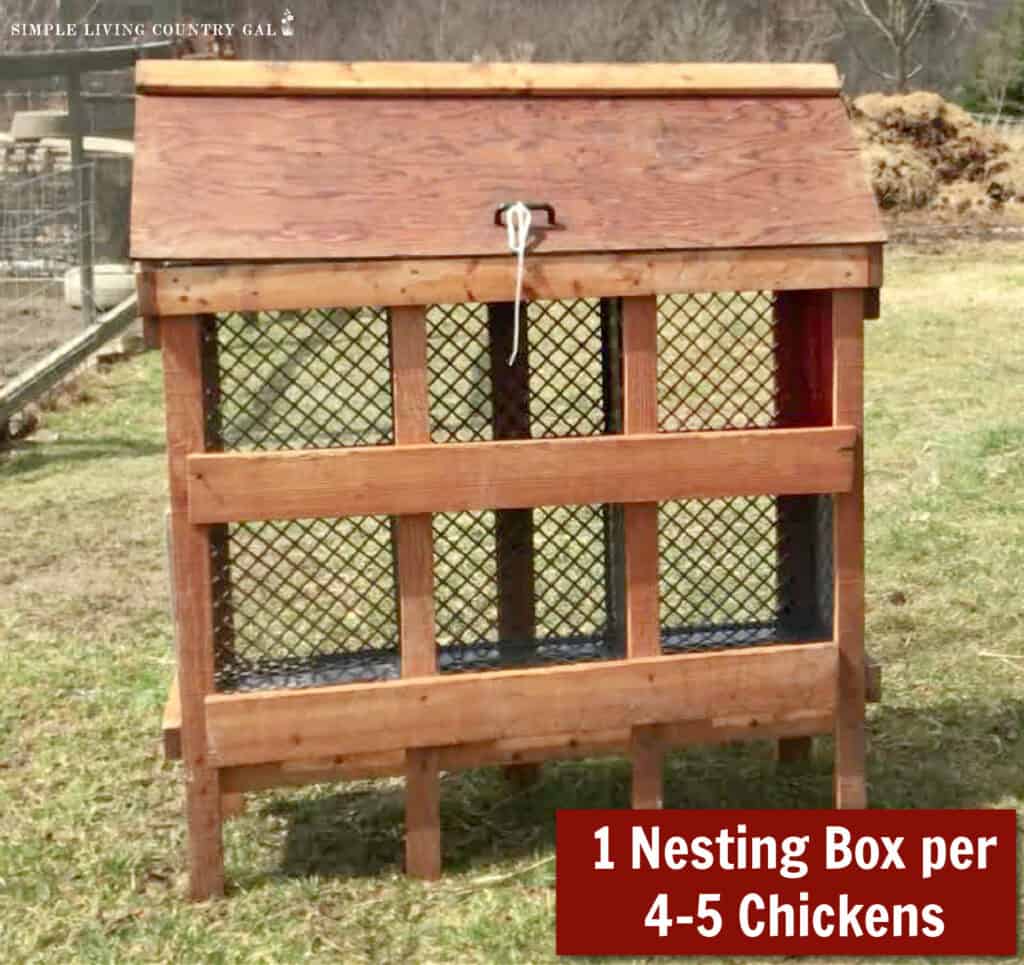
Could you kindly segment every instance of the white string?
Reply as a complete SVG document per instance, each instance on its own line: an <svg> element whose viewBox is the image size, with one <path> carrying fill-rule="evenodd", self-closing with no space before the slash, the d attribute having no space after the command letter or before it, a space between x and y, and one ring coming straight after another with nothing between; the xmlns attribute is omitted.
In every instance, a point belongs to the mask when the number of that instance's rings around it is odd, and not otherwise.
<svg viewBox="0 0 1024 965"><path fill-rule="evenodd" d="M520 330L520 314L525 257L526 248L532 221L532 214L529 208L520 200L506 208L505 215L509 247L517 255L517 265L514 310L513 345L508 364L513 365L517 356Z"/></svg>

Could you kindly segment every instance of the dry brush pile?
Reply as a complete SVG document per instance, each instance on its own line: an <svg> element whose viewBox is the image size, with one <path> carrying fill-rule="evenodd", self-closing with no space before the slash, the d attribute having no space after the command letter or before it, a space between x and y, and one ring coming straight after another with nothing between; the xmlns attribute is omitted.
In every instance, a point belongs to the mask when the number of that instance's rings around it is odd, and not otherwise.
<svg viewBox="0 0 1024 965"><path fill-rule="evenodd" d="M931 92L917 92L905 95L866 94L852 102L851 112L866 167L881 208L894 213L928 209L960 216L1007 211L1024 212L1024 145L1010 145L997 133L974 120L966 111Z"/></svg>

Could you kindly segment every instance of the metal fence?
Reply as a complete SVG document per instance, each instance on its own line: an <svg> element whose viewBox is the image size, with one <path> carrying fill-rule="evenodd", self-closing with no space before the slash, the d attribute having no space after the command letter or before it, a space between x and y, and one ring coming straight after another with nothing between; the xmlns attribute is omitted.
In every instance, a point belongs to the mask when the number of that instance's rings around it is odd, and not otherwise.
<svg viewBox="0 0 1024 965"><path fill-rule="evenodd" d="M94 238L92 204L80 201L78 178L89 181L88 197L92 197L93 166L89 163L74 169L66 156L21 144L5 146L0 181L0 387L81 331L85 324L81 310L68 304L65 295L65 273L79 264L82 241L92 249ZM84 291L80 296L90 300L92 292Z"/></svg>

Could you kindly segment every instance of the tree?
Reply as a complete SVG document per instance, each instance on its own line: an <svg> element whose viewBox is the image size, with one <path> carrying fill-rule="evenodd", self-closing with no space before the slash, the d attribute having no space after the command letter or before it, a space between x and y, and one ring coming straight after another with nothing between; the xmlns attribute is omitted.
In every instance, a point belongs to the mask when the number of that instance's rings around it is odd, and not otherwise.
<svg viewBox="0 0 1024 965"><path fill-rule="evenodd" d="M910 82L925 66L915 58L916 45L933 19L942 13L953 15L952 34L956 33L968 23L972 4L971 0L833 0L836 12L847 27L847 37L852 51L870 71L883 79L899 92L906 92ZM861 50L853 39L858 33L853 27L855 23L868 29L880 43L889 61L888 67L879 67Z"/></svg>
<svg viewBox="0 0 1024 965"><path fill-rule="evenodd" d="M1005 113L1024 113L1024 0L1013 0L1010 6L991 28L982 35L975 49L972 76L967 86L967 103L970 108L999 116Z"/></svg>

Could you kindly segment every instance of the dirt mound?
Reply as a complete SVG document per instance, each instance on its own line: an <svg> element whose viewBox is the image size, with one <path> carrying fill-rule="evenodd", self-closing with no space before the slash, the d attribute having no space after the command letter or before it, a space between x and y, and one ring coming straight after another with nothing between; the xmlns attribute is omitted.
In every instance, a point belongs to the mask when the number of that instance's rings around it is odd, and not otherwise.
<svg viewBox="0 0 1024 965"><path fill-rule="evenodd" d="M965 110L934 93L918 92L906 95L867 94L856 99L851 106L851 114L867 170L881 207L900 212L932 207L963 214L971 211L992 210L1009 202L1024 201L1024 162L1001 137L974 120Z"/></svg>

